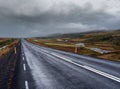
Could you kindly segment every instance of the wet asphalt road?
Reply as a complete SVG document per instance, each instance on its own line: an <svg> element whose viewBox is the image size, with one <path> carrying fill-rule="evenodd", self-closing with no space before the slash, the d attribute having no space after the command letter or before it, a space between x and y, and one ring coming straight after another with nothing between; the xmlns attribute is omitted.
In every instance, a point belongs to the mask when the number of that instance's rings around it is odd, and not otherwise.
<svg viewBox="0 0 120 89"><path fill-rule="evenodd" d="M18 71L17 78L17 85L16 83L17 88L15 89L120 89L120 63L111 61L98 59L90 57L84 56L66 52L56 50L39 46L28 42L22 39L21 42L22 43L21 48L21 58L20 58Z"/></svg>
<svg viewBox="0 0 120 89"><path fill-rule="evenodd" d="M16 81L17 79L15 78L18 78L14 75L18 74L16 72L16 65L20 64L18 62L20 59L20 53L21 55L20 50L20 44L17 44L16 47L16 51L15 53L14 48L10 50L10 52L5 54L0 57L0 89L16 89Z"/></svg>

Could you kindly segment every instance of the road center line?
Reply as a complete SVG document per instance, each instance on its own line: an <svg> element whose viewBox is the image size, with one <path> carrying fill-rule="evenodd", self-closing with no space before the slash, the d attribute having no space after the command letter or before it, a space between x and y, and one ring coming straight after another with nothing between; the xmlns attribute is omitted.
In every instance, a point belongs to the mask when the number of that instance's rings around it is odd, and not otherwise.
<svg viewBox="0 0 120 89"><path fill-rule="evenodd" d="M29 81L25 81L25 89L29 89L28 82Z"/></svg>
<svg viewBox="0 0 120 89"><path fill-rule="evenodd" d="M110 79L120 83L120 78L115 76L101 71L91 67L84 65L79 64L72 61L64 57L62 57L62 56L55 53L51 53L51 55L52 55L59 58L63 59L63 60L73 64L77 66L81 67L88 70L98 74Z"/></svg>
<svg viewBox="0 0 120 89"><path fill-rule="evenodd" d="M23 66L24 71L26 71L26 65L24 63Z"/></svg>

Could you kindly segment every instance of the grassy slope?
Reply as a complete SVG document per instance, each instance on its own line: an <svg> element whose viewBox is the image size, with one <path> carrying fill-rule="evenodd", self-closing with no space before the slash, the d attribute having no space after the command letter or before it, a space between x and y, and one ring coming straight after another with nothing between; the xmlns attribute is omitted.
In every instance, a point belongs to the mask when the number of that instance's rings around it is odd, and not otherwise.
<svg viewBox="0 0 120 89"><path fill-rule="evenodd" d="M0 56L1 56L7 53L12 49L13 49L19 41L18 39L6 39L4 38L4 39L0 38L0 47L6 46L5 48L3 48L0 50ZM7 46L6 45L7 45Z"/></svg>
<svg viewBox="0 0 120 89"><path fill-rule="evenodd" d="M95 52L87 49L83 47L79 47L77 52L78 54L82 54L86 55L93 56L101 58L109 59L111 60L120 61L120 30L115 30L117 31L106 31L96 32L80 33L66 34L55 36L50 37L46 38L42 39L44 38L31 39L32 42L39 44L43 46L49 47L57 49L66 51L73 52L75 51L75 47L64 47L66 46L55 45L56 44L73 45L77 43L86 43L84 44L88 47L93 47L100 48L106 50L112 51L111 53L101 54ZM55 44L53 45L49 45L51 44ZM66 39L67 41L67 42L65 41ZM37 40L35 41L33 40Z"/></svg>

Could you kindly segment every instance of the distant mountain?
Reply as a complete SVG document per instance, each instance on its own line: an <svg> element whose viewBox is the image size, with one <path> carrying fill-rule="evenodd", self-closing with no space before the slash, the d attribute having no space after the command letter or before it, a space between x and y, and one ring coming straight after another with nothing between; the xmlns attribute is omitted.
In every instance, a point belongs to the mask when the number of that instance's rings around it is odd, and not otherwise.
<svg viewBox="0 0 120 89"><path fill-rule="evenodd" d="M71 38L84 37L82 36L86 35L90 34L88 35L92 34L90 35L95 34L105 33L109 33L114 32L112 33L116 32L120 32L120 29L116 29L118 30L98 30L100 31L95 30L91 31L83 32L69 33L61 34L63 33L58 33L54 34L44 37L34 37L37 38L43 38L41 39L50 38Z"/></svg>

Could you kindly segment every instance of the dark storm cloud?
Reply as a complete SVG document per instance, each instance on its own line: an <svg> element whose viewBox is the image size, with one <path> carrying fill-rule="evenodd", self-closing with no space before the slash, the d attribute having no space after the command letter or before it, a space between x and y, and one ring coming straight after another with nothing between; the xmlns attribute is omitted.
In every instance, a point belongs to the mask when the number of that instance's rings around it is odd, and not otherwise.
<svg viewBox="0 0 120 89"><path fill-rule="evenodd" d="M7 36L8 33L11 33L10 37L11 36L41 36L46 34L50 34L60 32L60 33L64 31L65 32L77 32L90 30L108 28L108 29L110 28L114 29L115 28L120 28L119 23L120 19L117 18L120 16L116 16L107 12L106 9L107 8L102 7L101 9L95 10L93 6L90 2L85 4L85 6L83 7L74 3L69 3L65 4L65 3L55 5L51 5L51 6L47 8L45 5L41 6L42 4L39 5L32 0L28 1L22 0L20 1L14 0L14 3L11 3L10 0L7 0L10 2L4 2L3 0L1 5L0 3L0 29L2 34L0 34L0 36L4 36L3 35ZM46 2L44 2L46 6L46 3L49 4ZM4 30L4 31L1 30L5 29ZM30 32L29 33L29 34L26 33ZM36 1L38 0L34 0ZM8 4L9 3L11 4ZM8 32L9 31L11 32Z"/></svg>
<svg viewBox="0 0 120 89"><path fill-rule="evenodd" d="M104 9L98 11L94 11L92 7L92 5L88 4L90 5L83 8L74 4L70 4L67 8L70 10L66 13L64 13L64 10L62 10L58 13L55 13L57 12L53 10L49 10L45 12L41 12L43 13L36 11L38 10L33 9L35 10L34 13L33 13L26 15L23 13L24 14L20 13L22 14L12 13L11 12L4 15L6 16L6 17L11 19L14 20L19 20L23 22L34 23L44 24L53 23L77 23L82 22L80 23L88 24L101 23L103 20L103 22L110 18L114 17L113 16L105 12Z"/></svg>

